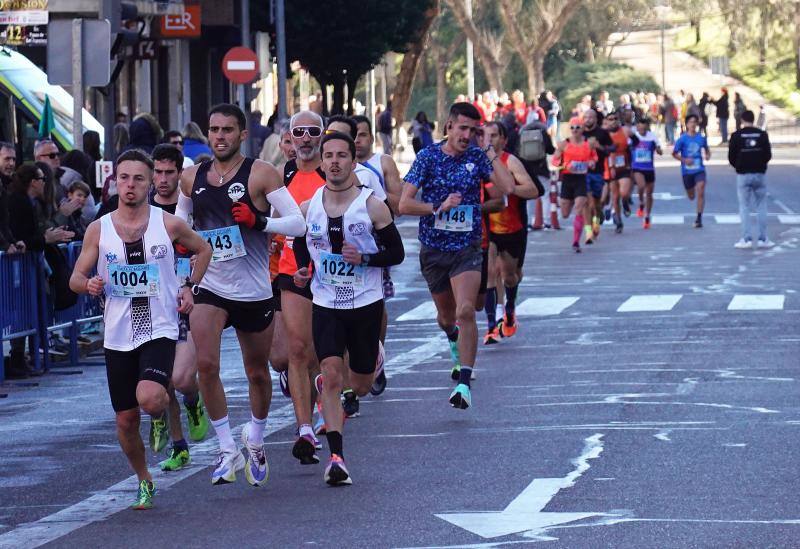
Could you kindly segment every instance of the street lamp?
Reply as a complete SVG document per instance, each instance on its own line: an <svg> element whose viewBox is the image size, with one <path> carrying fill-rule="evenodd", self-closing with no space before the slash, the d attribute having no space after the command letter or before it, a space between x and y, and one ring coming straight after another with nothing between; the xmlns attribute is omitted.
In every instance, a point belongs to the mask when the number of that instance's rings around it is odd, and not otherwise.
<svg viewBox="0 0 800 549"><path fill-rule="evenodd" d="M665 75L666 71L665 64L665 25L669 15L672 10L671 6L662 4L658 4L654 8L656 15L660 22L660 34L661 56L661 81L663 93L666 93L666 79Z"/></svg>

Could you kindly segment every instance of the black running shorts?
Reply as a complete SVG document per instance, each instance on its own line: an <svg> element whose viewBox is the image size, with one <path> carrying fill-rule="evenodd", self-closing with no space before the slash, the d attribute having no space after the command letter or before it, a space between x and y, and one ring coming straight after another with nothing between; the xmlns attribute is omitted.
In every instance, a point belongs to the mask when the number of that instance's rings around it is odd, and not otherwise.
<svg viewBox="0 0 800 549"><path fill-rule="evenodd" d="M518 261L520 268L524 262L527 244L527 231L524 229L513 233L490 233L489 238L492 243L494 243L499 253L505 252Z"/></svg>
<svg viewBox="0 0 800 549"><path fill-rule="evenodd" d="M369 305L353 309L333 309L313 304L312 313L312 334L317 356L320 362L329 357L343 357L346 350L349 354L349 366L352 371L359 374L374 374L379 351L379 342L384 306L383 300L379 300Z"/></svg>
<svg viewBox="0 0 800 549"><path fill-rule="evenodd" d="M115 412L120 412L140 407L135 392L139 382L146 380L161 384L166 389L170 382L175 355L176 341L166 338L159 338L147 342L130 351L121 351L105 349L107 379L112 406Z"/></svg>
<svg viewBox="0 0 800 549"><path fill-rule="evenodd" d="M310 290L311 282L310 282L304 287L299 287L294 284L293 276L281 273L276 277L275 282L280 291L287 291L301 296L309 300L313 300L313 295L311 289Z"/></svg>
<svg viewBox="0 0 800 549"><path fill-rule="evenodd" d="M237 330L250 333L256 333L264 331L271 323L274 317L273 298L257 301L235 301L220 296L201 287L198 294L194 299L195 304L206 304L222 309L227 313L226 328L232 326Z"/></svg>
<svg viewBox="0 0 800 549"><path fill-rule="evenodd" d="M574 200L578 197L587 197L587 191L586 174L563 174L562 176L560 198L567 200Z"/></svg>

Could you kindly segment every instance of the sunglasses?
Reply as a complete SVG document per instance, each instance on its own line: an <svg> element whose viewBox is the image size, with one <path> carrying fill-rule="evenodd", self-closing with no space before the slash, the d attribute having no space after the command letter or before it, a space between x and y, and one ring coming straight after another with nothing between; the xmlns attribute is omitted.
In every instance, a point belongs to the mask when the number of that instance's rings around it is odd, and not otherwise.
<svg viewBox="0 0 800 549"><path fill-rule="evenodd" d="M582 130L583 128L583 126L570 126L570 129L573 130Z"/></svg>
<svg viewBox="0 0 800 549"><path fill-rule="evenodd" d="M54 153L43 153L38 156L42 157L46 157L52 159L54 159L58 157L58 153L56 152L52 152Z"/></svg>
<svg viewBox="0 0 800 549"><path fill-rule="evenodd" d="M313 138L319 137L322 133L322 128L318 126L297 126L291 129L292 137L298 138L302 138L306 134Z"/></svg>
<svg viewBox="0 0 800 549"><path fill-rule="evenodd" d="M170 142L170 143L174 145L181 145L183 144L183 140L174 140Z"/></svg>

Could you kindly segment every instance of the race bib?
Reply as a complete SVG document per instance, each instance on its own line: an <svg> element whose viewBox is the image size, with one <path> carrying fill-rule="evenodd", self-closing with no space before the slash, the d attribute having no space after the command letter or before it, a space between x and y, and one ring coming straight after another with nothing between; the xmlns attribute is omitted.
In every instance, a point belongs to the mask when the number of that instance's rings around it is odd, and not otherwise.
<svg viewBox="0 0 800 549"><path fill-rule="evenodd" d="M625 167L626 163L626 159L624 155L614 155L613 167L617 168L621 168Z"/></svg>
<svg viewBox="0 0 800 549"><path fill-rule="evenodd" d="M346 262L341 254L325 253L321 253L320 258L320 267L317 272L322 283L335 286L349 286L355 288L360 288L364 286L365 271L365 267L350 264Z"/></svg>
<svg viewBox="0 0 800 549"><path fill-rule="evenodd" d="M128 265L112 264L108 265L108 283L113 297L133 298L138 297L156 297L160 294L159 275L159 268L157 264L149 263L140 265Z"/></svg>
<svg viewBox="0 0 800 549"><path fill-rule="evenodd" d="M586 174L588 171L588 163L584 161L571 161L569 167L570 173L575 174Z"/></svg>
<svg viewBox="0 0 800 549"><path fill-rule="evenodd" d="M635 151L635 162L642 164L648 164L652 162L652 151L648 149L641 149L637 148Z"/></svg>
<svg viewBox="0 0 800 549"><path fill-rule="evenodd" d="M435 215L435 219L434 228L440 230L459 232L470 232L473 228L473 206L468 205L454 207L447 212L440 212Z"/></svg>
<svg viewBox="0 0 800 549"><path fill-rule="evenodd" d="M223 262L248 255L247 254L238 224L227 227L197 232L212 246L212 262Z"/></svg>
<svg viewBox="0 0 800 549"><path fill-rule="evenodd" d="M184 281L185 279L190 277L191 271L191 263L189 258L177 258L176 267L176 273L178 277L179 281Z"/></svg>
<svg viewBox="0 0 800 549"><path fill-rule="evenodd" d="M689 157L685 159L684 166L687 168L694 168L698 166L698 164L695 159L696 158Z"/></svg>

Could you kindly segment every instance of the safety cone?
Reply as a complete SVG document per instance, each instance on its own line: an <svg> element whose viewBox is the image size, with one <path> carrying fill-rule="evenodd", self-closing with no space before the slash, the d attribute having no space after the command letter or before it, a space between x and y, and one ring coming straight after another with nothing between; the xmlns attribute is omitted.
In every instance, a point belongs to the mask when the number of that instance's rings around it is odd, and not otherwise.
<svg viewBox="0 0 800 549"><path fill-rule="evenodd" d="M535 218L532 227L533 230L539 230L543 229L544 225L543 220L543 212L542 197L536 198L535 207Z"/></svg>
<svg viewBox="0 0 800 549"><path fill-rule="evenodd" d="M552 229L556 230L560 229L558 218L558 172L551 172L550 191L549 195L550 205L550 225Z"/></svg>

